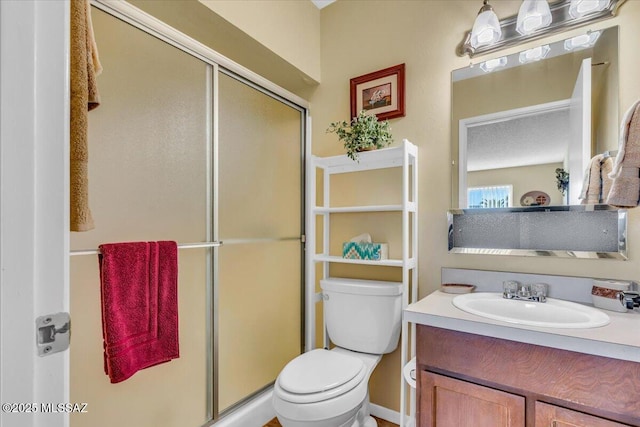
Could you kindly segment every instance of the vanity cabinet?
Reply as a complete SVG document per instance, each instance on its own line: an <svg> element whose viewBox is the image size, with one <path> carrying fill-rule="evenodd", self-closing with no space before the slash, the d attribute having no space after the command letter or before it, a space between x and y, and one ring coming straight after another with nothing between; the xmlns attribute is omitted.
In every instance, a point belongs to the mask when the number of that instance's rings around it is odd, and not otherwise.
<svg viewBox="0 0 640 427"><path fill-rule="evenodd" d="M500 427L504 426L533 427L597 427L640 426L640 363L607 358L422 325L417 325L417 368L420 373L418 389L418 425L422 427L472 427L483 426Z"/></svg>

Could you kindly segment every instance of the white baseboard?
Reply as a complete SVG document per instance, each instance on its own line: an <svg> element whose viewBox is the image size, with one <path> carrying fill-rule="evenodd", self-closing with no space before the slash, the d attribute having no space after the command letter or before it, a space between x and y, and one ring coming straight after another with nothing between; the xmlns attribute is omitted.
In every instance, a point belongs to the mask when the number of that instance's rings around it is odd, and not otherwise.
<svg viewBox="0 0 640 427"><path fill-rule="evenodd" d="M370 409L371 415L396 424L400 425L400 413L379 405L374 404L370 402Z"/></svg>
<svg viewBox="0 0 640 427"><path fill-rule="evenodd" d="M249 402L224 417L215 423L215 427L235 427L262 426L266 424L275 417L275 413L272 402L273 389L271 388L263 393L255 397Z"/></svg>
<svg viewBox="0 0 640 427"><path fill-rule="evenodd" d="M263 426L275 417L275 412L273 408L272 401L273 389L269 389L256 397L249 402L221 419L215 423L215 427L234 427ZM400 425L400 413L382 406L370 403L370 409L371 415L396 424Z"/></svg>

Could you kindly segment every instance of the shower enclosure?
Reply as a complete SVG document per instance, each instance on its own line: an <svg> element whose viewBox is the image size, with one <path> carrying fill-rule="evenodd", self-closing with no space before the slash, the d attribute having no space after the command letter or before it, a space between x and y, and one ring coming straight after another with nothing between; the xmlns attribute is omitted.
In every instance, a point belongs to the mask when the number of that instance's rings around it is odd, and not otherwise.
<svg viewBox="0 0 640 427"><path fill-rule="evenodd" d="M281 90L275 90L228 61L222 65L215 54L201 45L167 35L160 23L143 24L144 15L134 8L123 12L104 2L92 8L95 33L104 72L97 78L102 104L89 114L90 202L96 226L93 231L71 234L71 313L74 323L70 388L71 401L89 402L90 413L71 415L71 427L126 425L163 427L208 425L272 384L283 365L303 351L304 318L303 305L304 166L307 113L305 102ZM139 372L121 384L110 384L103 371L99 273L96 248L103 242L174 240L185 246L179 249L178 283L180 358ZM187 247L204 241L204 247Z"/></svg>

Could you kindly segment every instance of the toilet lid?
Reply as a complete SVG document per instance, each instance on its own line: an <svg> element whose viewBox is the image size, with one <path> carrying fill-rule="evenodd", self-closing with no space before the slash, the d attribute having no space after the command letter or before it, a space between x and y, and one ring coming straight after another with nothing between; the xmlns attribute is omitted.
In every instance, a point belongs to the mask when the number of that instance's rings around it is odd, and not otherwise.
<svg viewBox="0 0 640 427"><path fill-rule="evenodd" d="M286 391L297 394L307 394L324 392L341 386L357 377L365 368L363 361L355 357L322 349L316 349L300 355L287 364L279 376L278 381L279 385ZM357 385L358 381L353 386Z"/></svg>

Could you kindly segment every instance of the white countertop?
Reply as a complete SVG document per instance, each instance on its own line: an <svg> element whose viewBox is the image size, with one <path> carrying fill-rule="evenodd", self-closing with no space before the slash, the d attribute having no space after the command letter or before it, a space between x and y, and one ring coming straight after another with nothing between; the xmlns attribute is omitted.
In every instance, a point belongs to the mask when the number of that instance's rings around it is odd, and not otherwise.
<svg viewBox="0 0 640 427"><path fill-rule="evenodd" d="M436 291L417 302L410 305L404 310L404 320L413 323L497 338L572 351L630 361L640 362L640 312L636 311L621 313L602 310L612 319L608 325L596 328L582 329L554 328L540 328L493 320L468 313L456 308L451 301L457 295Z"/></svg>

